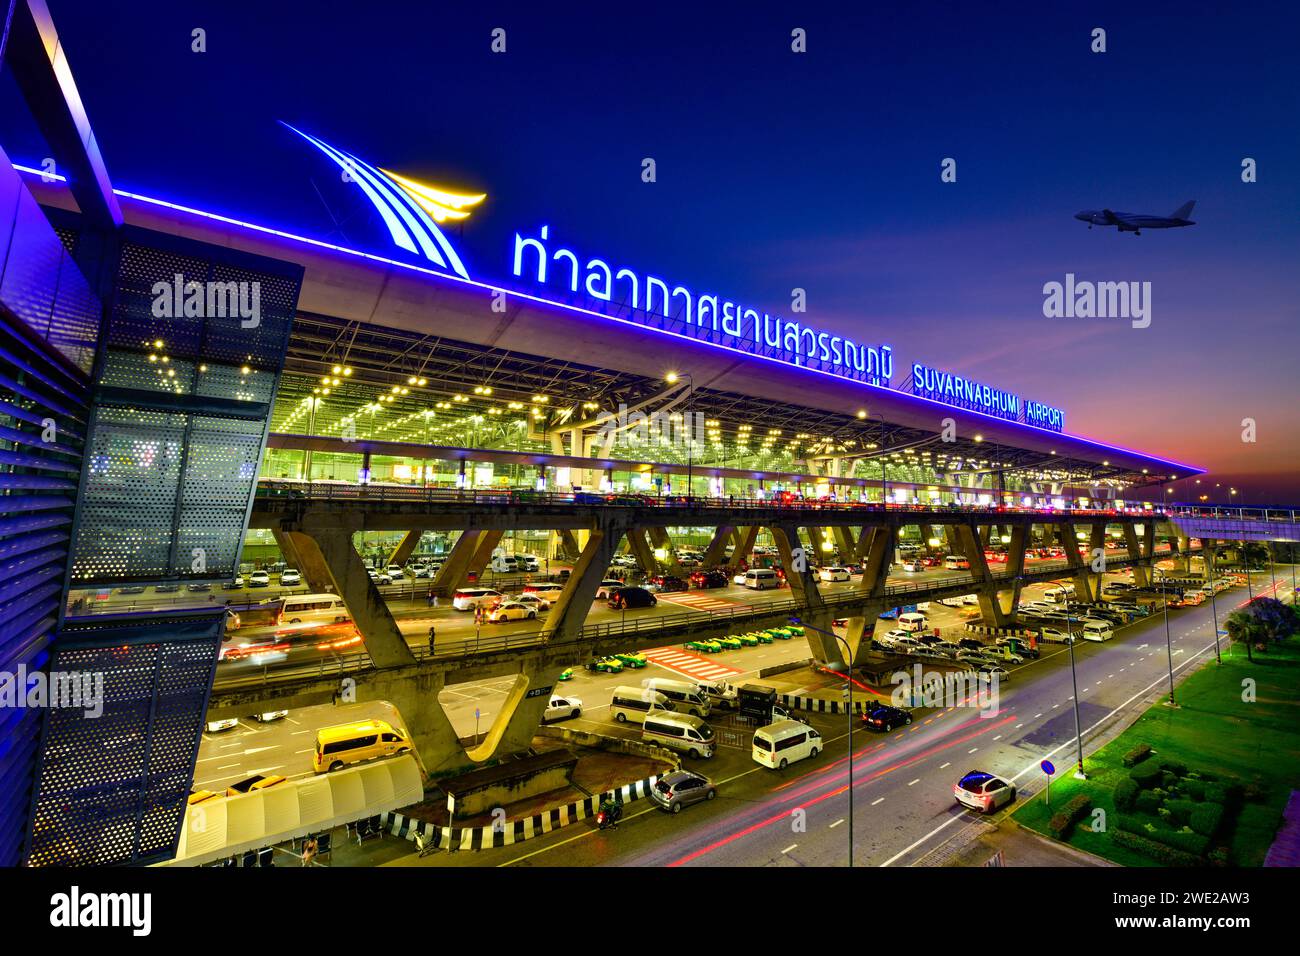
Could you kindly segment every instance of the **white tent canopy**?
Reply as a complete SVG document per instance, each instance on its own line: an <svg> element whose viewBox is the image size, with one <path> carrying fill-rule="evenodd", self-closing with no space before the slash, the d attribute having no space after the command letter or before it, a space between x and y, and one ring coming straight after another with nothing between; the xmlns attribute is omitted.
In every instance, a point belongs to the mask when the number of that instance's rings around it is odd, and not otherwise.
<svg viewBox="0 0 1300 956"><path fill-rule="evenodd" d="M421 802L424 798L421 774L414 757L409 754L318 776L299 777L267 789L237 796L214 799L188 807L175 860L163 865L195 866L328 829Z"/></svg>

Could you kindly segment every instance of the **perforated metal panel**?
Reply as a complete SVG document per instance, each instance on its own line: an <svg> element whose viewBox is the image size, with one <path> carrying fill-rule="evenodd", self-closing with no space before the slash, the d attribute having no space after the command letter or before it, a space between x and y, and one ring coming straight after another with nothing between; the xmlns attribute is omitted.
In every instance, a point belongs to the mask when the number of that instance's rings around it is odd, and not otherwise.
<svg viewBox="0 0 1300 956"><path fill-rule="evenodd" d="M44 756L37 786L28 863L32 865L103 865L156 862L173 856L190 786L220 639L222 613L199 617L143 618L114 625L65 631L50 664L53 672L102 678L103 714L89 717L84 710L66 708L49 711L43 739Z"/></svg>
<svg viewBox="0 0 1300 956"><path fill-rule="evenodd" d="M301 269L190 241L130 229L120 255L116 295L96 391L97 403L73 561L73 581L85 584L185 578L209 580L233 575L252 497L267 423L295 309ZM202 298L212 283L239 287L241 299ZM257 314L247 318L225 306L251 302L256 289Z"/></svg>

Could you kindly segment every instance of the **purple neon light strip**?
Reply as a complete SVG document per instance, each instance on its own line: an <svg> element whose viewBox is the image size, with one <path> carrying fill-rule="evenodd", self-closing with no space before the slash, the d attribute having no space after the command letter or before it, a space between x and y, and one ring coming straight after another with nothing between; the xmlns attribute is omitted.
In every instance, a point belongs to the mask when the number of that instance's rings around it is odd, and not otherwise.
<svg viewBox="0 0 1300 956"><path fill-rule="evenodd" d="M114 193L121 197L182 212L202 218L330 251L448 280L492 292L502 292L539 304L672 337L694 345L725 350L744 357L769 362L783 367L830 378L856 386L885 392L889 395L944 411L958 410L985 419L991 424L1035 431L1045 436L1071 439L1103 450L1119 452L1170 465L1187 472L1205 474L1206 469L1077 435L1001 418L970 409L949 405L905 392L856 380L836 373L804 366L717 343L708 342L686 335L507 288L349 248L160 199L115 188ZM66 181L64 177L14 163L13 168L24 173Z"/></svg>

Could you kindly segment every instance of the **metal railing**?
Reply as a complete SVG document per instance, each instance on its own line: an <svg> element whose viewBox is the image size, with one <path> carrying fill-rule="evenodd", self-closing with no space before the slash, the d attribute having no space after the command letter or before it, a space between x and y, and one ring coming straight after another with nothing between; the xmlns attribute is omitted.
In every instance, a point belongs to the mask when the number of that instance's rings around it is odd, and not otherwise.
<svg viewBox="0 0 1300 956"><path fill-rule="evenodd" d="M434 660L454 660L545 645L556 650L588 645L598 640L647 634L668 640L683 632L720 626L740 625L758 618L778 616L801 616L808 613L808 606L797 599L734 605L726 609L696 610L583 625L575 639L556 643L544 637L545 630L484 635L481 630L473 638L435 643L432 652L425 643L410 647L416 663ZM214 690L227 691L296 678L308 679L351 673L374 666L368 653L329 656L316 664L266 665L256 671L218 677ZM1008 572L991 573L989 581L977 581L970 574L897 583L884 588L884 599L960 587L975 590L983 584L1048 578L1071 570L1067 561L1053 561L1011 576ZM853 589L822 595L826 610L860 606L865 602L879 599ZM1107 568L1123 567L1145 559L1128 556L1107 558Z"/></svg>
<svg viewBox="0 0 1300 956"><path fill-rule="evenodd" d="M364 484L317 480L310 482L288 479L261 479L257 493L258 501L352 502L449 504L454 505L586 505L620 507L721 508L736 510L840 511L845 512L938 514L986 514L1097 515L1161 515L1161 506L1088 509L1069 506L1062 508L1037 508L1008 505L888 503L805 498L779 493L763 498L580 492L545 492L526 489L461 489L373 482Z"/></svg>

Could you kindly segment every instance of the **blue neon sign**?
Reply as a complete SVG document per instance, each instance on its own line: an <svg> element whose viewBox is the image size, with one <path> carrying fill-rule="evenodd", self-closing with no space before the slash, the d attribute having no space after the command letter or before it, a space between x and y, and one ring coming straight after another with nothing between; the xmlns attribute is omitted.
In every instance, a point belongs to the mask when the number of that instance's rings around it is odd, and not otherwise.
<svg viewBox="0 0 1300 956"><path fill-rule="evenodd" d="M1014 393L968 379L950 372L936 369L917 363L912 364L912 390L914 394L957 407L967 408L1012 421L1021 422L1056 431L1062 431L1064 414L1061 410L1035 401L1029 401Z"/></svg>
<svg viewBox="0 0 1300 956"><path fill-rule="evenodd" d="M654 327L668 327L704 341L783 360L795 365L834 372L861 381L887 384L894 370L891 346L859 344L851 339L816 329L738 303L716 294L696 294L687 288L649 274L641 275L628 268L615 268L600 258L583 259L567 248L548 249L550 226L542 225L536 238L515 233L511 274L545 286L558 282L571 294L584 294L595 300L629 305L635 321Z"/></svg>

